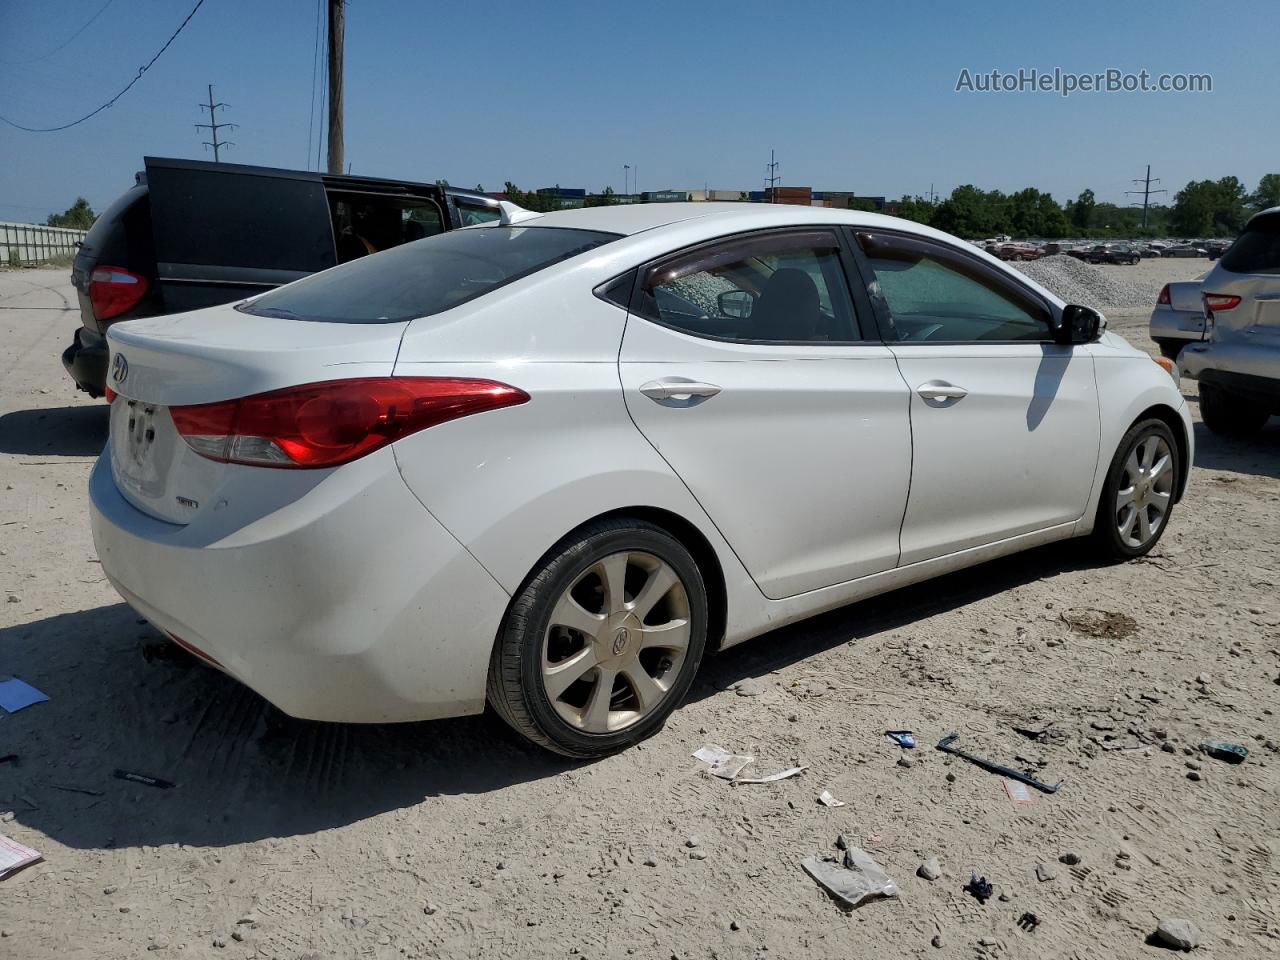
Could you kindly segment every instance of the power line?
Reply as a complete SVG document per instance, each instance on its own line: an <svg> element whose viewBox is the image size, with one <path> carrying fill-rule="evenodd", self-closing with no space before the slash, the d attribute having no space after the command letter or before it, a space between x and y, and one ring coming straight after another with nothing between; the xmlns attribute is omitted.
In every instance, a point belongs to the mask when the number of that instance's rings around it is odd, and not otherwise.
<svg viewBox="0 0 1280 960"><path fill-rule="evenodd" d="M234 129L239 125L234 123L217 123L216 118L216 109L225 108L230 105L221 102L215 103L213 99L212 85L208 84L209 104L199 104L200 109L209 109L210 123L206 124L196 124L196 129L211 129L211 142L207 141L203 142L204 146L212 148L215 163L219 161L219 150L224 147L235 147L234 143L230 141L218 141L218 130L225 127Z"/></svg>
<svg viewBox="0 0 1280 960"><path fill-rule="evenodd" d="M44 128L29 127L15 122L0 114L0 121L18 129L28 132L57 132L77 125L89 119L113 105L132 88L168 48L182 31L206 0L198 0L183 21L156 54L144 65L140 67L137 73L122 90L105 103L78 119L63 125Z"/></svg>
<svg viewBox="0 0 1280 960"><path fill-rule="evenodd" d="M771 150L770 162L765 165L767 174L764 179L766 185L766 190L772 190L770 197L770 202L777 202L776 191L776 186L777 182L780 178L777 174L779 163L776 161L773 150Z"/></svg>
<svg viewBox="0 0 1280 960"><path fill-rule="evenodd" d="M1126 195L1142 194L1144 198L1142 203L1143 213L1142 227L1146 229L1148 216L1149 198L1151 194L1167 193L1166 189L1151 190L1151 184L1160 182L1160 178L1151 178L1150 173L1150 166L1148 163L1145 178L1134 178L1132 182L1143 185L1143 190L1133 190L1125 191ZM1131 206L1137 206L1136 200Z"/></svg>
<svg viewBox="0 0 1280 960"><path fill-rule="evenodd" d="M47 53L28 59L0 61L7 64L20 65L35 63L48 58L65 48L95 22L102 13L115 1L108 0L95 12L91 18L64 42Z"/></svg>

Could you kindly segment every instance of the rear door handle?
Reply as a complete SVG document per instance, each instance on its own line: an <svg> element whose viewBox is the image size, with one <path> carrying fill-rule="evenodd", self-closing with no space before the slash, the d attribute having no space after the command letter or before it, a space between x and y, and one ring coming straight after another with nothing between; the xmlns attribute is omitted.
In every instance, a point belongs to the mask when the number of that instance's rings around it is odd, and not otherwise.
<svg viewBox="0 0 1280 960"><path fill-rule="evenodd" d="M964 388L942 380L932 380L918 386L916 391L925 401L944 405L950 401L957 401L967 396L968 391Z"/></svg>
<svg viewBox="0 0 1280 960"><path fill-rule="evenodd" d="M641 393L658 403L667 406L692 406L702 402L718 394L722 390L718 385L696 381L680 377L669 377L647 382L639 387Z"/></svg>

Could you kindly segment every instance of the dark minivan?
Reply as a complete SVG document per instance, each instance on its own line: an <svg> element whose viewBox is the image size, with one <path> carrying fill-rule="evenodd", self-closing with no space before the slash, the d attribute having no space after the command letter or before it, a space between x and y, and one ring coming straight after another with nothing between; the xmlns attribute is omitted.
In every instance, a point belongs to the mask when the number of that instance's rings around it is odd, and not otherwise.
<svg viewBox="0 0 1280 960"><path fill-rule="evenodd" d="M104 394L107 362L106 328L113 323L139 317L181 312L238 300L347 261L448 230L501 219L499 202L483 194L439 185L222 163L147 157L134 185L99 217L81 245L73 265L72 280L78 294L82 323L61 360L77 386L96 397Z"/></svg>

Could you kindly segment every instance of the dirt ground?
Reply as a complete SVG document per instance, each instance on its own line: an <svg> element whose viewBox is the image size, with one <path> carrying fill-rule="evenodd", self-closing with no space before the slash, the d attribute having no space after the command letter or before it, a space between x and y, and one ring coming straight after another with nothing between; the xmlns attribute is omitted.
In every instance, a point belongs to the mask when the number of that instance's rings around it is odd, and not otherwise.
<svg viewBox="0 0 1280 960"><path fill-rule="evenodd" d="M176 652L117 598L98 567L86 520L86 477L106 435L105 405L75 392L57 360L78 321L65 271L0 272L0 675L19 674L51 699L0 720L0 781L0 832L39 850L46 860L0 882L0 958L108 958L179 954L193 958L502 957L622 958L1157 957L1147 940L1161 918L1188 918L1201 932L1206 956L1257 957L1280 954L1280 728L1280 417L1251 442L1225 442L1197 427L1198 451L1188 493L1160 547L1145 561L1103 568L1075 545L1049 547L875 599L759 639L707 661L688 703L645 745L598 763L571 763L525 747L492 717L379 728L290 721L240 685ZM901 896L844 912L799 868L805 856L831 854L838 833L867 850L896 881ZM1066 784L1026 805L1012 803L1001 778L933 749L953 729L960 746ZM707 776L690 753L707 742L756 756L758 774L806 764L797 778L737 787ZM1208 738L1247 745L1248 760L1234 767L1196 752ZM1111 314L1112 326L1149 350L1143 310ZM961 890L973 871L989 879L996 895L983 905ZM112 778L118 768L176 782L164 790ZM882 732L914 729L920 748L901 751ZM931 883L915 873L926 857L937 856L943 876ZM824 788L847 804L834 810L815 802ZM1028 911L1041 921L1033 931L1017 925Z"/></svg>

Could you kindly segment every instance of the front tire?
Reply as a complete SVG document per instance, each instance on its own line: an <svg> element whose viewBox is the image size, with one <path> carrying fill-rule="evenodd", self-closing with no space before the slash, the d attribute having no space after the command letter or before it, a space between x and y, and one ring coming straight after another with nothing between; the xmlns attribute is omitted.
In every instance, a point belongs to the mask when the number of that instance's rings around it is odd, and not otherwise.
<svg viewBox="0 0 1280 960"><path fill-rule="evenodd" d="M700 570L688 549L665 530L641 520L620 518L594 522L553 547L514 597L497 641L488 677L488 698L498 714L520 734L546 749L575 758L598 758L630 746L655 733L688 692L705 648L708 618L707 592Z"/></svg>
<svg viewBox="0 0 1280 960"><path fill-rule="evenodd" d="M1202 383L1200 389L1200 413L1207 427L1216 434L1227 437L1245 437L1256 433L1263 428L1270 416L1270 409L1238 394L1231 393L1213 385Z"/></svg>
<svg viewBox="0 0 1280 960"><path fill-rule="evenodd" d="M1164 421L1154 418L1141 421L1130 428L1119 443L1107 474L1095 522L1094 537L1099 549L1109 558L1121 560L1137 558L1149 552L1161 538L1171 517L1180 480L1178 446L1172 431Z"/></svg>

